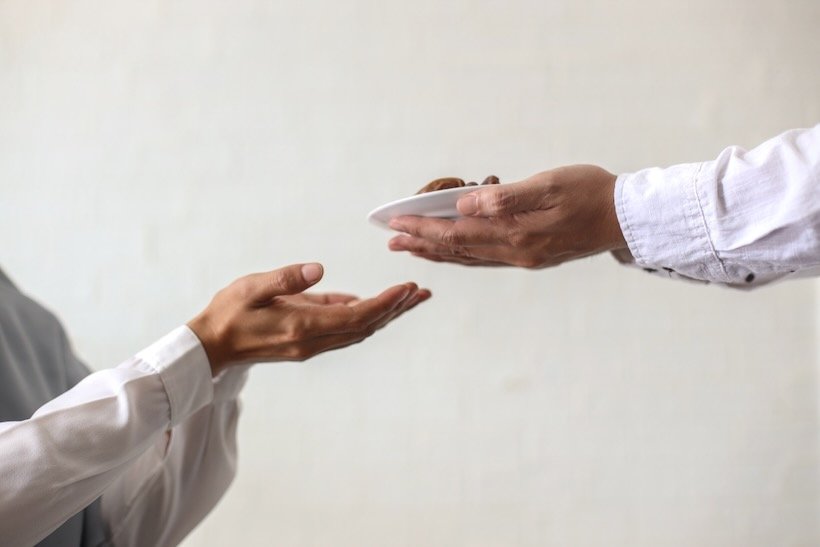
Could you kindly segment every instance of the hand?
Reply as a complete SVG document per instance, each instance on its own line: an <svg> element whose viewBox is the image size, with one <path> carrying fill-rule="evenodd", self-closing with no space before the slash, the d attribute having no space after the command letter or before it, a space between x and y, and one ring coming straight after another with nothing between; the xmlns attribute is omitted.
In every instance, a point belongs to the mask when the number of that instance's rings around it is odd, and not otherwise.
<svg viewBox="0 0 820 547"><path fill-rule="evenodd" d="M301 294L305 290L318 282L323 274L322 265L313 263L289 266L269 272L250 275L239 279L218 293L204 311L187 324L204 345L214 376L230 365L251 362L302 361L322 352L340 348L360 342L406 311L429 298L431 294L427 289L419 289L415 283L406 283L389 288L374 298L363 300L347 294Z"/></svg>
<svg viewBox="0 0 820 547"><path fill-rule="evenodd" d="M615 175L595 166L579 165L559 168L532 176L520 182L482 188L461 197L456 205L464 218L453 220L406 216L393 219L389 227L407 234L394 237L388 244L392 251L408 251L416 256L438 262L448 262L474 266L515 266L534 269L554 266L563 262L607 251L627 248L616 214L614 202Z"/></svg>

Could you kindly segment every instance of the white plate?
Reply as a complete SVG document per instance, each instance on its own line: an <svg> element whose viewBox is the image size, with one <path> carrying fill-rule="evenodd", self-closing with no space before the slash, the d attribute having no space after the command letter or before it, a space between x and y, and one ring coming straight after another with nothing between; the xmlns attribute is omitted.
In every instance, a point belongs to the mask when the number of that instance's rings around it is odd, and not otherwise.
<svg viewBox="0 0 820 547"><path fill-rule="evenodd" d="M468 186L436 191L407 197L380 206L369 213L368 220L378 226L389 229L388 223L392 219L400 216L409 215L453 219L461 216L456 209L457 200L461 195L478 190L484 186Z"/></svg>

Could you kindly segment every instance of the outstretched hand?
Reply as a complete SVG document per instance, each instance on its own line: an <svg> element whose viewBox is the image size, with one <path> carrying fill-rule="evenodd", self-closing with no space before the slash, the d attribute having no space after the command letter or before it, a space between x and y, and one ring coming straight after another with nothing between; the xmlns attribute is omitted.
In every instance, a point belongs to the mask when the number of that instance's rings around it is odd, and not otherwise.
<svg viewBox="0 0 820 547"><path fill-rule="evenodd" d="M416 256L438 262L448 262L474 266L514 266L533 269L554 266L563 262L607 251L627 248L617 217L613 198L616 176L596 166L576 165L539 173L520 182L482 188L461 197L456 205L463 217L455 220L408 216L399 217L390 221L390 227L405 234L392 238L388 247L394 251L408 251Z"/></svg>
<svg viewBox="0 0 820 547"><path fill-rule="evenodd" d="M414 282L392 286L373 298L361 299L352 295L332 293L312 294L302 292L322 279L323 269L319 263L289 266L269 272L249 275L239 279L218 293L204 311L188 323L205 348L214 376L230 365L252 362L302 361L322 352L340 348L360 342L405 312L431 297L430 291L418 288Z"/></svg>

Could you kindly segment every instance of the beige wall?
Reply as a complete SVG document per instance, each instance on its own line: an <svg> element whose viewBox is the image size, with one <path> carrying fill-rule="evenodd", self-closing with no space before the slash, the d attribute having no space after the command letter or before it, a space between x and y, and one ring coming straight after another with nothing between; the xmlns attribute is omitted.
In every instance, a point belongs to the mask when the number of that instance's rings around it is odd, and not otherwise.
<svg viewBox="0 0 820 547"><path fill-rule="evenodd" d="M815 285L800 281L746 294L653 279L601 257L542 272L476 271L430 265L386 252L387 235L364 222L368 209L409 193L432 177L451 174L475 178L494 173L509 181L558 164L593 161L616 171L710 158L728 144L752 145L787 128L814 124L820 119L819 2L697 1L686 2L460 1L373 2L149 1L135 2L3 0L0 11L0 261L14 279L60 313L85 359L96 368L111 366L199 311L214 291L241 273L317 258L328 267L324 288L372 293L388 284L412 278L434 289L434 301L366 344L303 364L255 369L245 394L239 477L223 502L184 545L379 546L758 546L819 544Z"/></svg>

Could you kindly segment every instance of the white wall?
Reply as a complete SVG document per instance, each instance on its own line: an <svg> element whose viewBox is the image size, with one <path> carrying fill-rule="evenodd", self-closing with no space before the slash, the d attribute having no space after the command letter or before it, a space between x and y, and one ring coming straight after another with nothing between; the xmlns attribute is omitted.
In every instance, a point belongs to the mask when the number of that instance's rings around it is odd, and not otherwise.
<svg viewBox="0 0 820 547"><path fill-rule="evenodd" d="M820 117L819 3L724 0L592 2L518 0L378 2L145 1L137 2L3 0L0 11L0 261L11 276L61 315L82 355L96 368L111 366L200 310L213 292L241 273L319 258L328 268L322 287L370 293L410 278L434 289L433 301L367 343L305 364L259 367L245 392L239 477L223 502L184 545L381 546L733 546L810 545L820 543L814 284L798 282L746 293L676 283L625 270L605 256L542 272L476 271L428 264L386 252L387 235L364 222L366 211L443 174L477 178L494 172L507 182L562 163L593 162L617 171L711 158L726 144L753 145L787 128L815 124Z"/></svg>

